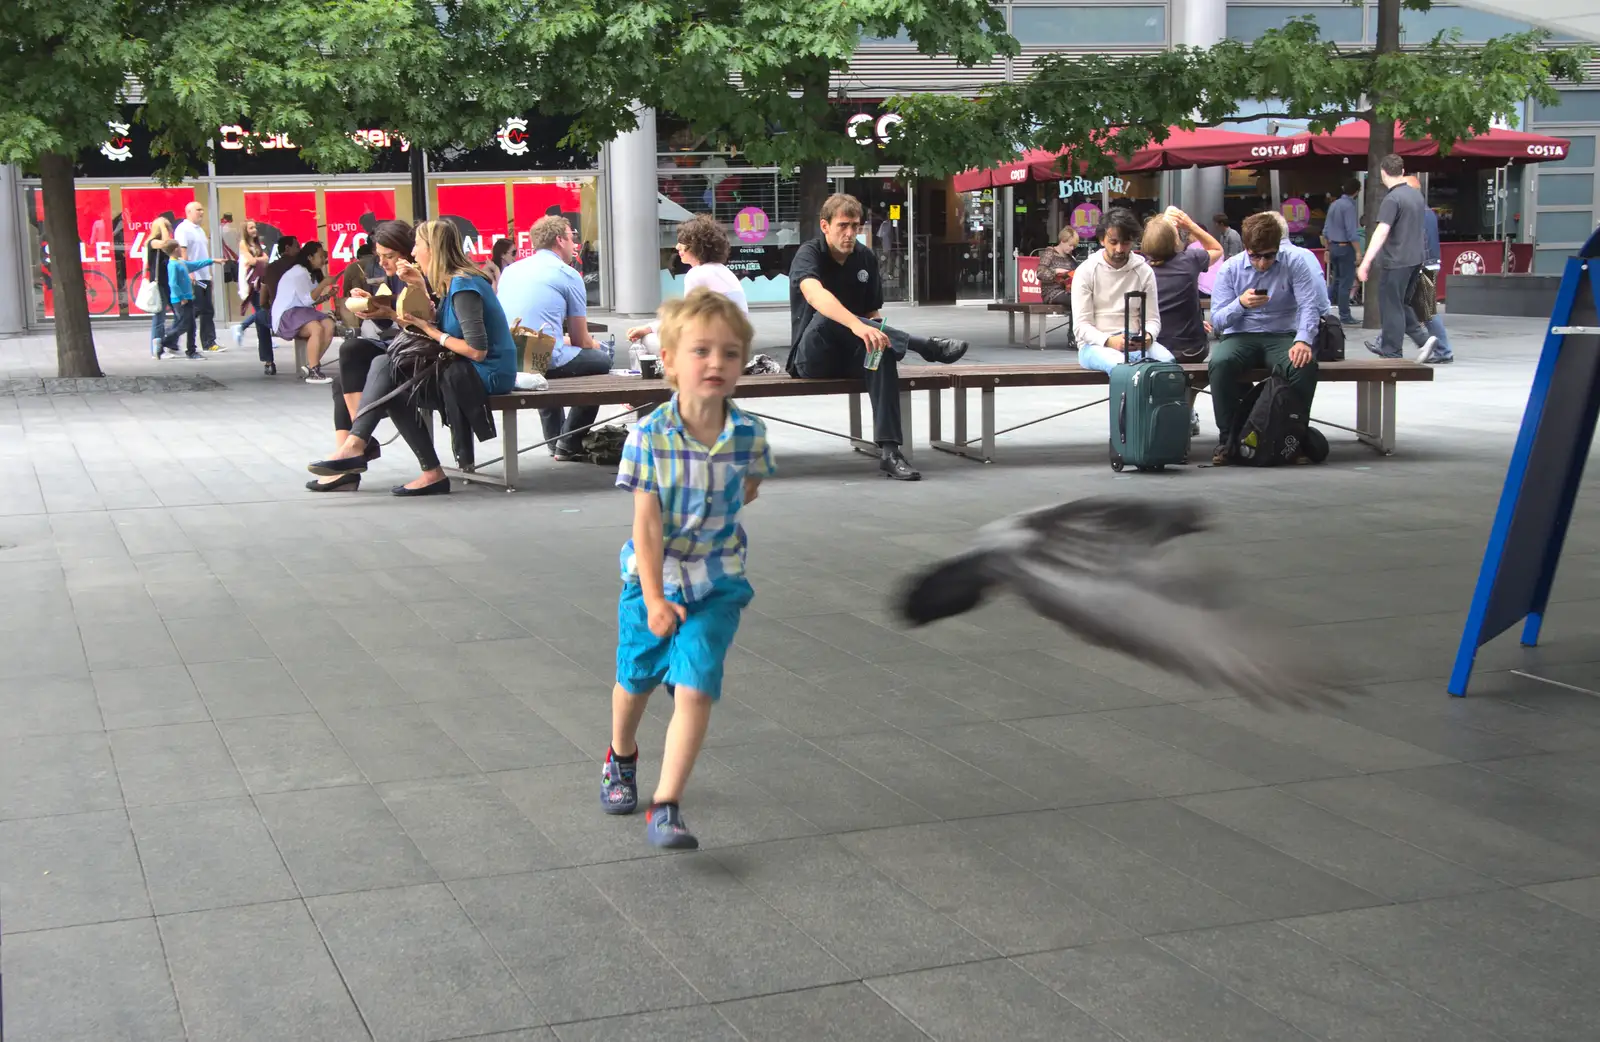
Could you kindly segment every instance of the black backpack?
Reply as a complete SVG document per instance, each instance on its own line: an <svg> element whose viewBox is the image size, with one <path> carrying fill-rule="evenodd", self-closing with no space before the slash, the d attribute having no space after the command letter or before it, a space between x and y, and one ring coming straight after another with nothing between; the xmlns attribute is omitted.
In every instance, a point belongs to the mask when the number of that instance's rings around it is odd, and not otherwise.
<svg viewBox="0 0 1600 1042"><path fill-rule="evenodd" d="M1272 466L1295 462L1306 449L1308 418L1305 408L1297 392L1282 376L1275 372L1247 392L1237 412L1228 443L1228 457L1240 466Z"/></svg>
<svg viewBox="0 0 1600 1042"><path fill-rule="evenodd" d="M1326 315L1319 319L1318 327L1313 346L1314 359L1318 362L1337 362L1345 360L1346 337L1343 325L1336 320L1330 320Z"/></svg>

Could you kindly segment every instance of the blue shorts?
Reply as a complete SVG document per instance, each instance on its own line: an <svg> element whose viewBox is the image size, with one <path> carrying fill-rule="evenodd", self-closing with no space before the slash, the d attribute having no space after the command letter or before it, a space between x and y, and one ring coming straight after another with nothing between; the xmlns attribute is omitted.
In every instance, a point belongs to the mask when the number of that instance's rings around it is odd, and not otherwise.
<svg viewBox="0 0 1600 1042"><path fill-rule="evenodd" d="M753 599L753 589L742 576L718 578L708 596L688 604L680 591L669 591L667 600L687 606L688 614L669 638L659 638L649 629L647 609L639 583L630 581L623 587L618 608L618 637L616 683L632 694L645 695L664 683L700 691L714 701L720 698L725 658L738 630L742 609Z"/></svg>

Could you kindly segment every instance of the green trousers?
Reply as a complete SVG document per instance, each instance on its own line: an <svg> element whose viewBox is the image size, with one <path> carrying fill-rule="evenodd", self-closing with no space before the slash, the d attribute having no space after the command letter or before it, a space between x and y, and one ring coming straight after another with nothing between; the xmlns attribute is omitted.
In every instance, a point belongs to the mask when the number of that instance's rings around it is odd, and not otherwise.
<svg viewBox="0 0 1600 1042"><path fill-rule="evenodd" d="M1246 374L1254 370L1278 370L1298 393L1309 411L1313 400L1318 377L1318 367L1314 358L1303 367L1295 368L1289 358L1289 352L1295 342L1295 334L1241 333L1226 336L1212 347L1208 368L1215 420L1220 433L1219 440L1225 440L1232 429L1236 411L1247 389Z"/></svg>

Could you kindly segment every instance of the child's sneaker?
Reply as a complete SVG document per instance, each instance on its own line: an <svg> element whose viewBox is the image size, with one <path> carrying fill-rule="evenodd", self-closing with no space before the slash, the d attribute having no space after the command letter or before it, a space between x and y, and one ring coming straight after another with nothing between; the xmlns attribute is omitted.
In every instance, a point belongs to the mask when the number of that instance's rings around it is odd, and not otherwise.
<svg viewBox="0 0 1600 1042"><path fill-rule="evenodd" d="M647 836L651 844L658 847L673 849L698 849L698 841L684 823L679 806L675 803L652 804L648 815Z"/></svg>
<svg viewBox="0 0 1600 1042"><path fill-rule="evenodd" d="M602 772L601 799L603 811L608 814L621 815L634 813L637 806L637 789L636 778L637 754L626 760L619 759L609 747Z"/></svg>

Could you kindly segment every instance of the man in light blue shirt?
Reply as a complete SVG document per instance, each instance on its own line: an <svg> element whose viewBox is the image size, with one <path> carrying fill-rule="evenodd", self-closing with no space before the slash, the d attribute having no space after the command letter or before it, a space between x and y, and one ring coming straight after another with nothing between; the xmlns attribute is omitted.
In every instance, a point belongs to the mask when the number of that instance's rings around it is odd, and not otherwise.
<svg viewBox="0 0 1600 1042"><path fill-rule="evenodd" d="M1351 310L1350 292L1354 283L1356 266L1358 262L1357 245L1361 234L1356 201L1360 188L1360 182L1350 178L1343 187L1344 194L1328 207L1321 237L1327 252L1329 272L1333 281L1333 300L1338 304L1340 321L1345 324L1355 324Z"/></svg>
<svg viewBox="0 0 1600 1042"><path fill-rule="evenodd" d="M529 231L533 255L508 265L502 273L496 294L509 323L553 336L556 341L546 378L553 379L607 374L613 359L590 335L586 317L586 292L582 277L571 263L578 249L570 223L560 215L548 215L535 222ZM544 433L553 457L559 461L581 461L583 433L596 421L598 406L568 409L551 408L539 410Z"/></svg>
<svg viewBox="0 0 1600 1042"><path fill-rule="evenodd" d="M1224 262L1213 283L1211 323L1221 339L1213 348L1208 365L1213 408L1221 442L1212 457L1215 465L1227 464L1227 442L1246 389L1245 374L1254 369L1278 370L1310 410L1319 373L1312 348L1327 297L1315 267L1283 254L1282 215L1261 212L1246 219L1240 233L1246 252Z"/></svg>

